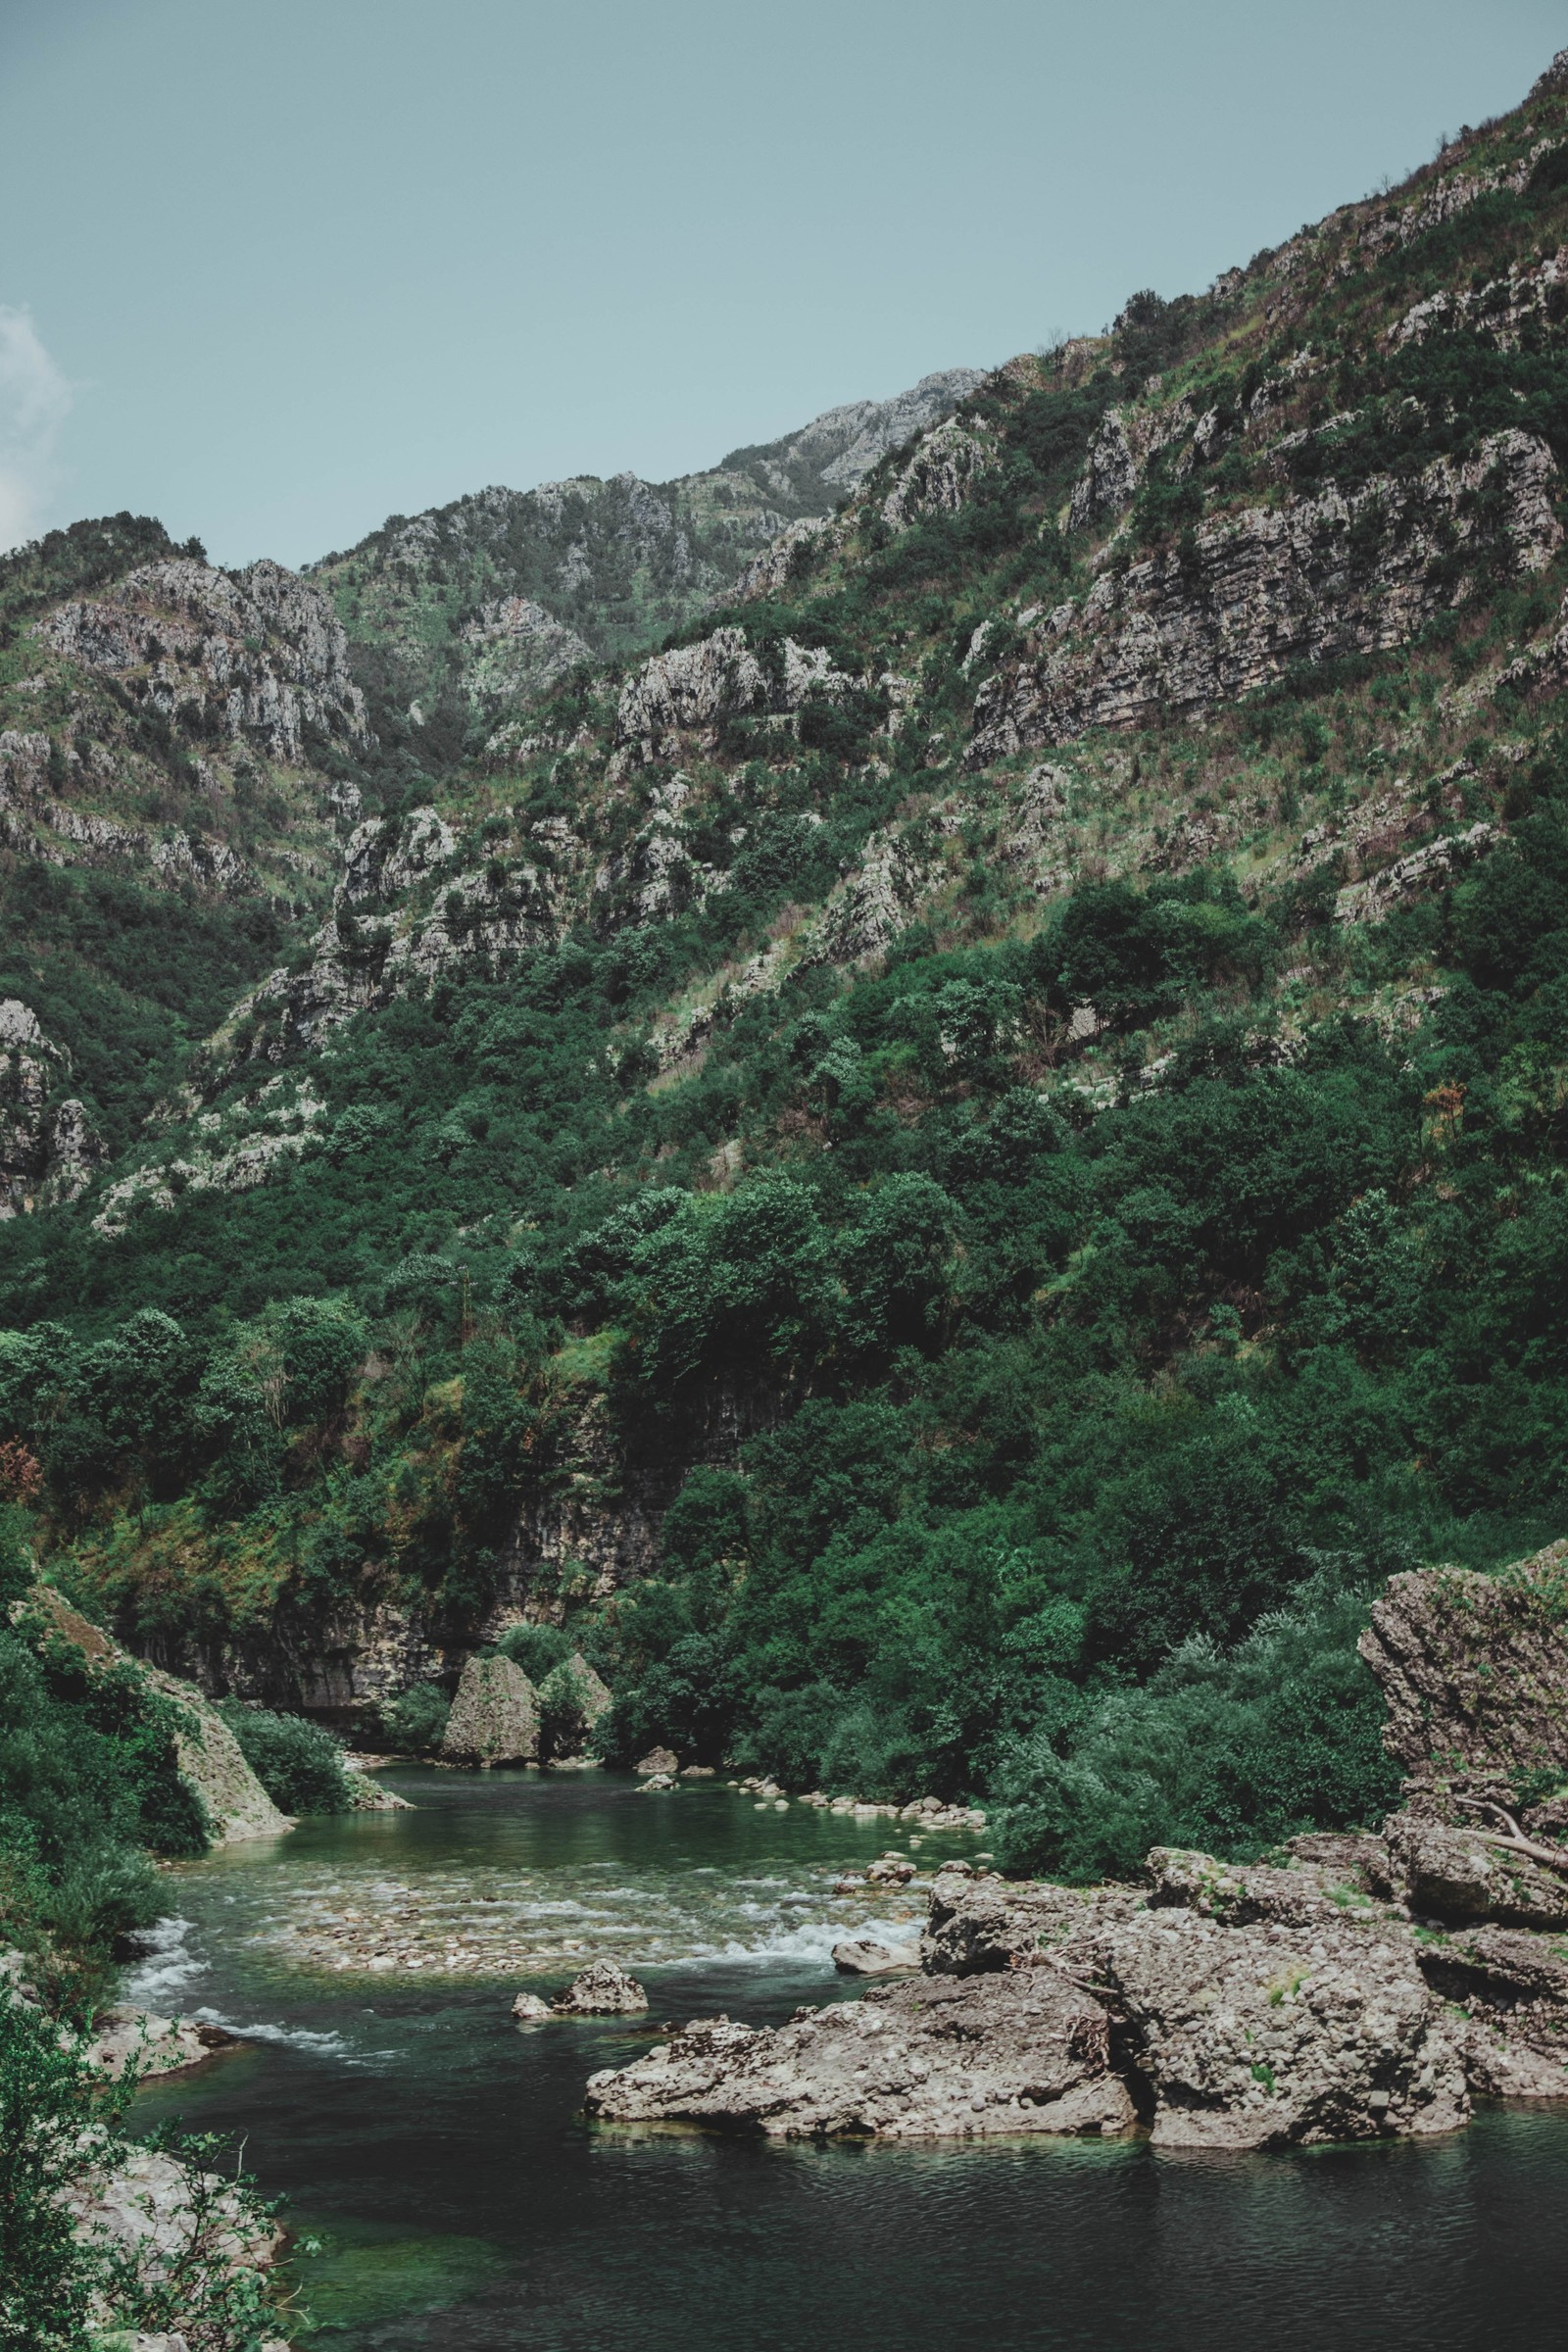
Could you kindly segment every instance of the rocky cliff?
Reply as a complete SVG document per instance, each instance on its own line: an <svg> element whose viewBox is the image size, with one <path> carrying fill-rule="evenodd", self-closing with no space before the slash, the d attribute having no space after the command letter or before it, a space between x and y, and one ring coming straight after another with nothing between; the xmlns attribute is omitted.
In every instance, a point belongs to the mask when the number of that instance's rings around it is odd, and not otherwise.
<svg viewBox="0 0 1568 2352"><path fill-rule="evenodd" d="M788 525L827 514L886 456L945 416L983 380L983 370L959 368L935 373L891 400L848 403L774 442L737 449L712 470L655 485L630 473L567 480L522 493L495 487L412 518L396 516L355 549L323 559L312 573L332 595L354 644L359 670L394 725L398 713L422 729L446 696L483 737L493 736L506 706L526 706L578 663L646 647L686 622L764 554Z"/></svg>

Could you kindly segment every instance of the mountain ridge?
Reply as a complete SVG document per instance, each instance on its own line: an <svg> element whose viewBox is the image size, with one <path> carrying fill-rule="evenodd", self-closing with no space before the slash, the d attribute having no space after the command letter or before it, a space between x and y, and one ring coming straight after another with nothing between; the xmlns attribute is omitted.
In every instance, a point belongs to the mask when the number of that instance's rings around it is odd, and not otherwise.
<svg viewBox="0 0 1568 2352"><path fill-rule="evenodd" d="M1389 1571L1432 1555L1489 1567L1558 1532L1568 1509L1553 1435L1568 1396L1563 1238L1568 695L1568 73L1560 59L1521 109L1468 132L1400 188L1348 207L1193 297L1134 295L1107 334L1011 361L765 548L658 647L564 671L503 724L456 728L443 764L349 727L309 745L317 792L341 791L336 878L185 1062L161 1113L62 1205L0 1229L0 1428L35 1464L40 1542L81 1602L213 1687L370 1720L522 1621L567 1625L614 1690L607 1752L741 1760L797 1786L992 1792L1013 1810L1020 1860L1118 1872L1158 1841L1240 1847L1364 1818L1391 1793L1354 1641ZM53 693L82 695L82 660L29 622ZM127 672L162 691L172 633Z"/></svg>

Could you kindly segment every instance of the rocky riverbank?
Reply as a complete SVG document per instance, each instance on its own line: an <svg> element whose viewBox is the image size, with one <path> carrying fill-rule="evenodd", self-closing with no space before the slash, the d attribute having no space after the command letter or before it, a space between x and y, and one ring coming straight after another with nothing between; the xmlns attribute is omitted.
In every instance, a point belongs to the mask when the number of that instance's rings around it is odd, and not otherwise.
<svg viewBox="0 0 1568 2352"><path fill-rule="evenodd" d="M1468 2123L1475 2098L1568 2100L1568 1544L1560 1544L1494 1579L1446 1569L1393 1579L1361 1646L1390 1702L1386 1744L1407 1767L1403 1805L1376 1833L1299 1836L1269 1863L1231 1867L1201 1853L1155 1848L1143 1886L1065 1887L946 1868L931 1887L918 1980L873 1988L858 2003L799 2010L789 2026L765 2032L722 2018L694 2021L633 2065L591 2078L587 2112L602 2121L698 2123L790 2138L846 2135L899 2138L1146 2131L1160 2146L1246 2149L1450 2132Z"/></svg>
<svg viewBox="0 0 1568 2352"><path fill-rule="evenodd" d="M588 2114L607 2121L702 2123L788 2138L845 2135L902 2138L1147 2130L1160 2146L1250 2148L1446 2132L1468 2122L1474 2095L1568 2098L1568 1960L1555 1937L1494 1923L1461 1929L1414 1917L1397 1879L1403 1817L1382 1838L1300 1841L1283 1866L1230 1870L1208 1856L1155 1849L1145 1887L1070 1888L943 1873L932 1891L917 1979L868 1991L861 2001L800 2011L786 2028L761 2032L723 2018L695 2021L632 2066L596 2075L587 2088Z"/></svg>

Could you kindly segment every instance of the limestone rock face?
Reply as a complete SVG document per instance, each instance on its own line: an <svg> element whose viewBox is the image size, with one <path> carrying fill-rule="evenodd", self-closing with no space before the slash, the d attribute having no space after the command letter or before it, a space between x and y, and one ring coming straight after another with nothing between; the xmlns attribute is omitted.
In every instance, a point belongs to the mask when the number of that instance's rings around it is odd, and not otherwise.
<svg viewBox="0 0 1568 2352"><path fill-rule="evenodd" d="M538 697L573 666L593 661L592 650L582 637L529 598L514 596L490 602L461 632L465 684L469 697L483 709L496 710L508 704Z"/></svg>
<svg viewBox="0 0 1568 2352"><path fill-rule="evenodd" d="M923 435L883 502L882 519L897 532L923 517L955 514L967 504L980 477L997 464L995 445L987 429L950 418Z"/></svg>
<svg viewBox="0 0 1568 2352"><path fill-rule="evenodd" d="M17 999L0 1000L0 1221L34 1208L74 1200L86 1188L106 1157L105 1148L77 1098L57 1099L60 1087L70 1079L71 1056L44 1034L31 1008Z"/></svg>
<svg viewBox="0 0 1568 2352"><path fill-rule="evenodd" d="M642 1984L610 1959L601 1956L584 1969L550 2006L554 2015L635 2015L647 2011L648 1999Z"/></svg>
<svg viewBox="0 0 1568 2352"><path fill-rule="evenodd" d="M1017 2133L1121 2133L1136 2122L1130 2095L1110 2066L1108 2022L1102 2004L1048 1970L1007 1978L923 1979L868 1993L861 2001L804 2011L782 2029L759 2032L723 2019L694 2022L644 2060L591 2077L585 2101L589 2115L616 2121L684 2120L794 2139L850 2134L904 2139Z"/></svg>
<svg viewBox="0 0 1568 2352"><path fill-rule="evenodd" d="M264 560L233 575L183 558L137 568L98 598L60 605L36 624L38 637L86 668L114 675L144 672L146 704L166 717L254 741L279 759L300 761L306 726L358 743L368 738L364 697L349 673L346 635L325 596L274 563Z"/></svg>
<svg viewBox="0 0 1568 2352"><path fill-rule="evenodd" d="M1466 594L1465 578L1452 576L1451 552L1477 546L1484 527L1512 569L1531 572L1548 564L1562 536L1552 509L1558 469L1544 442L1525 431L1495 433L1467 461L1441 460L1410 480L1377 477L1348 492L1336 488L1275 508L1253 508L1197 529L1188 547L1104 569L1082 607L1062 606L1040 625L1034 651L985 679L978 690L966 765L977 769L1027 747L1058 744L1095 727L1152 724L1163 714L1196 716L1278 675L1290 663L1395 647ZM1492 514L1484 525L1476 512L1482 492Z"/></svg>
<svg viewBox="0 0 1568 2352"><path fill-rule="evenodd" d="M813 695L840 696L852 683L821 649L804 648L789 639L783 640L781 675L769 670L749 647L744 629L726 625L701 641L655 656L628 676L622 688L617 709L615 743L621 758L658 758L681 734L707 735L728 716L766 716L789 720Z"/></svg>
<svg viewBox="0 0 1568 2352"><path fill-rule="evenodd" d="M1069 527L1075 531L1088 529L1101 519L1118 513L1129 503L1137 486L1138 468L1119 409L1108 410L1090 443L1083 471L1073 489L1069 513Z"/></svg>
<svg viewBox="0 0 1568 2352"><path fill-rule="evenodd" d="M441 1753L451 1760L486 1764L536 1760L539 1752L538 1693L514 1661L499 1656L470 1658L464 1671L443 1737Z"/></svg>
<svg viewBox="0 0 1568 2352"><path fill-rule="evenodd" d="M447 861L457 847L457 834L432 806L420 806L400 819L368 819L353 829L345 849L343 874L335 894L338 905L354 906L367 900L383 900L409 888Z"/></svg>
<svg viewBox="0 0 1568 2352"><path fill-rule="evenodd" d="M1568 1543L1558 1543L1496 1577L1451 1568L1396 1575L1375 1606L1359 1647L1390 1708L1384 1745L1412 1773L1514 1774L1548 1767L1568 1771Z"/></svg>

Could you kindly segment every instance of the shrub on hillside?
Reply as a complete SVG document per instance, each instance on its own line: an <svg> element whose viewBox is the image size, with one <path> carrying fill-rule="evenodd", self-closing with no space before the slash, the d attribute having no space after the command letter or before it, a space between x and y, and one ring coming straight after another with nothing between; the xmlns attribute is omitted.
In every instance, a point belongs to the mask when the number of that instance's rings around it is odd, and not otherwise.
<svg viewBox="0 0 1568 2352"><path fill-rule="evenodd" d="M219 1710L235 1736L243 1754L273 1802L291 1816L338 1814L350 1809L353 1800L339 1741L322 1727L296 1716L274 1713L229 1700Z"/></svg>

